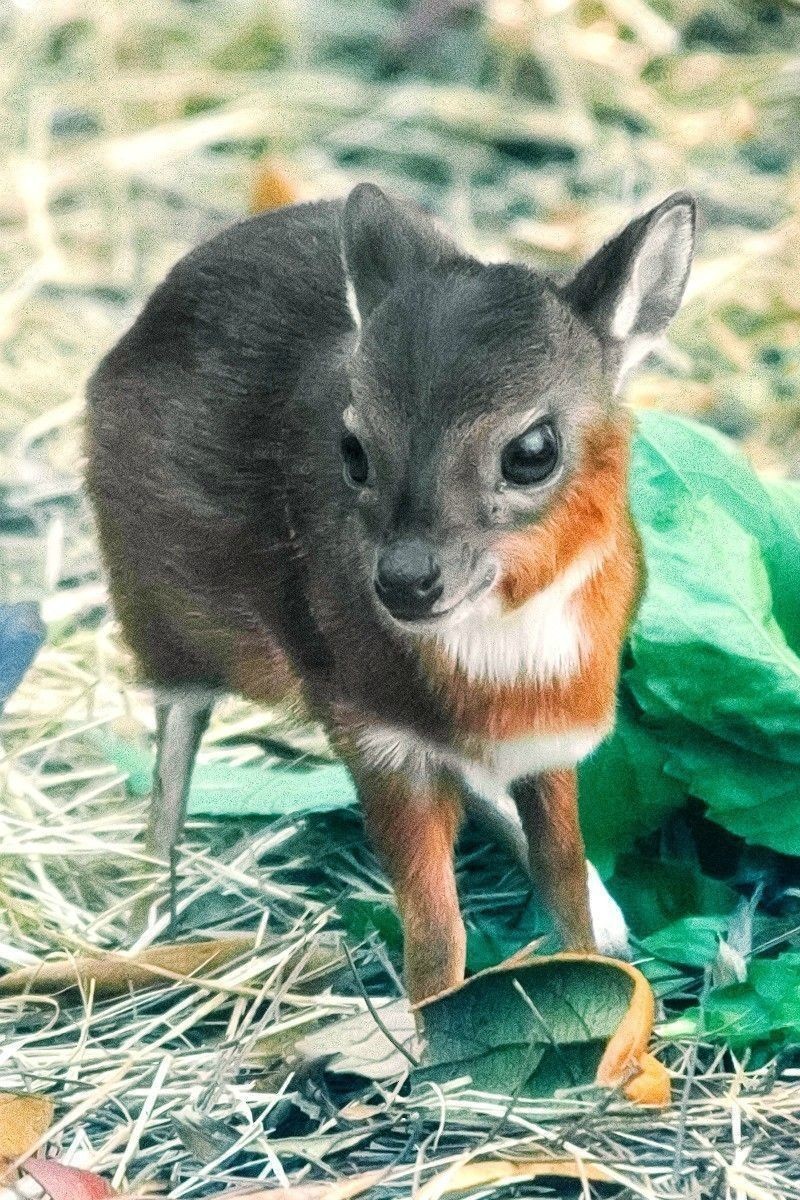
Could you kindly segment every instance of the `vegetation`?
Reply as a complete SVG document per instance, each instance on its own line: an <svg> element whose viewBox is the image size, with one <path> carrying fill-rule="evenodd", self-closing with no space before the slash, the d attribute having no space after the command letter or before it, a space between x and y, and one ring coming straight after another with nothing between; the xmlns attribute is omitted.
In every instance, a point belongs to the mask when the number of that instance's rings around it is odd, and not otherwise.
<svg viewBox="0 0 800 1200"><path fill-rule="evenodd" d="M490 0L488 5L285 0L281 7L238 0L146 0L78 6L67 0L0 8L3 161L0 194L0 601L40 601L48 640L2 718L0 866L0 1164L36 1146L132 1195L224 1196L239 1188L303 1187L300 1198L463 1194L774 1197L800 1196L797 1120L800 977L797 564L800 527L791 501L800 471L800 253L797 158L800 135L800 9L792 2L673 0ZM628 388L632 405L692 417L735 439L764 475L760 485L713 435L692 435L719 482L702 541L685 540L695 590L690 647L678 664L653 652L672 599L656 593L632 648L630 688L621 698L623 739L591 769L608 806L586 814L591 847L639 938L639 960L661 999L655 1051L672 1075L673 1104L654 1113L563 1073L565 1056L533 1040L560 1093L503 1098L435 1076L406 1087L407 1059L375 1024L374 1009L413 1058L414 1046L398 979L399 926L391 895L362 837L348 782L318 732L232 699L221 705L202 756L173 924L163 908L133 946L127 920L134 900L165 881L140 848L150 769L151 709L110 620L80 483L80 397L87 372L133 317L146 294L181 252L254 206L340 193L366 176L431 208L478 254L515 256L564 272L648 199L682 187L697 193L703 218L689 301L667 344ZM539 932L521 875L467 833L459 866L473 971L492 966ZM702 627L739 705L710 723L696 718L716 684L692 664ZM649 413L640 445L642 520L648 521L649 446L664 449L664 420ZM650 732L630 713L644 671ZM743 629L748 661L735 662L728 631ZM669 486L691 488L689 465L681 456ZM651 729L668 706L668 756Z"/></svg>

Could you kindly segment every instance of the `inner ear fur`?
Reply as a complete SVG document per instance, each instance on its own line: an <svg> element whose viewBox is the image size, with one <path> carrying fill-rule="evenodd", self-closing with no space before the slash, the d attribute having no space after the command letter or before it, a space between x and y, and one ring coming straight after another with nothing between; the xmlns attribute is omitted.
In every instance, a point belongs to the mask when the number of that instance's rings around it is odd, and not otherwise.
<svg viewBox="0 0 800 1200"><path fill-rule="evenodd" d="M578 272L562 291L570 306L594 327L602 339L619 344L623 361L632 355L639 359L664 331L680 306L688 278L694 249L696 206L692 195L677 191L648 212L632 221L598 251Z"/></svg>

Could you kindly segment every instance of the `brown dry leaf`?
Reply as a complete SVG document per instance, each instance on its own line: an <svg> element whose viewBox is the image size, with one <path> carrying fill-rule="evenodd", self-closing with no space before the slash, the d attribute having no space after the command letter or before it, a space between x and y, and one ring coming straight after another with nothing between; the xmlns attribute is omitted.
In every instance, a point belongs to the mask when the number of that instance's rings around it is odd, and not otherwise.
<svg viewBox="0 0 800 1200"><path fill-rule="evenodd" d="M644 1054L637 1061L637 1072L625 1083L624 1091L626 1098L636 1104L666 1107L671 1103L671 1082L665 1067L652 1054Z"/></svg>
<svg viewBox="0 0 800 1200"><path fill-rule="evenodd" d="M634 988L626 1014L606 1047L597 1071L597 1083L603 1086L622 1086L625 1096L634 1103L657 1106L667 1106L671 1099L671 1087L669 1075L665 1067L647 1051L655 1019L655 998L651 987L644 975L629 963L622 960L611 960L633 980Z"/></svg>
<svg viewBox="0 0 800 1200"><path fill-rule="evenodd" d="M482 1187L491 1184L522 1178L529 1180L544 1176L583 1179L600 1182L614 1182L614 1176L600 1165L593 1163L581 1163L574 1159L539 1158L523 1160L491 1160L454 1165L427 1182L417 1194L417 1200L436 1200L449 1193Z"/></svg>
<svg viewBox="0 0 800 1200"><path fill-rule="evenodd" d="M250 212L255 213L272 210L296 203L300 198L300 191L292 181L286 168L273 158L265 158L257 166L254 174L250 192Z"/></svg>
<svg viewBox="0 0 800 1200"><path fill-rule="evenodd" d="M18 1095L7 1093L0 1093L0 1169L15 1160L24 1156L38 1141L51 1125L53 1118L53 1103L48 1097L34 1095Z"/></svg>
<svg viewBox="0 0 800 1200"><path fill-rule="evenodd" d="M131 988L162 987L220 966L250 951L255 946L254 938L248 935L200 942L167 944L155 946L133 957L112 953L47 962L13 971L0 978L0 996L28 994L53 995L81 986L86 988L93 980L97 997L108 997L123 994Z"/></svg>

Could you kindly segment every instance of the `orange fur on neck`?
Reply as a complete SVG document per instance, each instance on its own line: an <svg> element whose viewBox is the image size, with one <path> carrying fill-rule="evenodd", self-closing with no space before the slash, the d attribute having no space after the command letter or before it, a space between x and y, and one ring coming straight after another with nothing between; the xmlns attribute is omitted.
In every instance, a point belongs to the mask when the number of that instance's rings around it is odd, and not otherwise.
<svg viewBox="0 0 800 1200"><path fill-rule="evenodd" d="M549 734L613 721L621 647L640 596L643 574L638 537L630 516L627 497L630 421L618 418L594 430L585 443L584 462L559 503L545 519L530 529L504 537L499 549L505 567L498 588L508 610L515 609L551 583L583 554L598 550L598 567L572 598L589 648L577 674L566 679L538 680L523 676L507 684L471 679L439 650L427 661L462 737L501 740L535 734Z"/></svg>
<svg viewBox="0 0 800 1200"><path fill-rule="evenodd" d="M544 519L525 530L505 536L498 546L502 569L499 591L507 608L513 609L550 584L583 553L594 548L599 551L612 541L627 518L627 472L629 456L630 422L626 414L622 414L590 431L585 440L582 464L555 507Z"/></svg>

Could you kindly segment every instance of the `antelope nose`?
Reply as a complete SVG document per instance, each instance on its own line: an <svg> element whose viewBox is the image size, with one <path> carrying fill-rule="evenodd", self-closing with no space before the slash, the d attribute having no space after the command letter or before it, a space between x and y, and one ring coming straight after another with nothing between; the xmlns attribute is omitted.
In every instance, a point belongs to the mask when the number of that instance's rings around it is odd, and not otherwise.
<svg viewBox="0 0 800 1200"><path fill-rule="evenodd" d="M440 582L440 568L431 546L419 538L403 538L394 542L384 549L378 560L375 576L375 586L378 596L389 611L395 616L401 619L413 620L427 615L436 601L442 596L443 588Z"/></svg>

